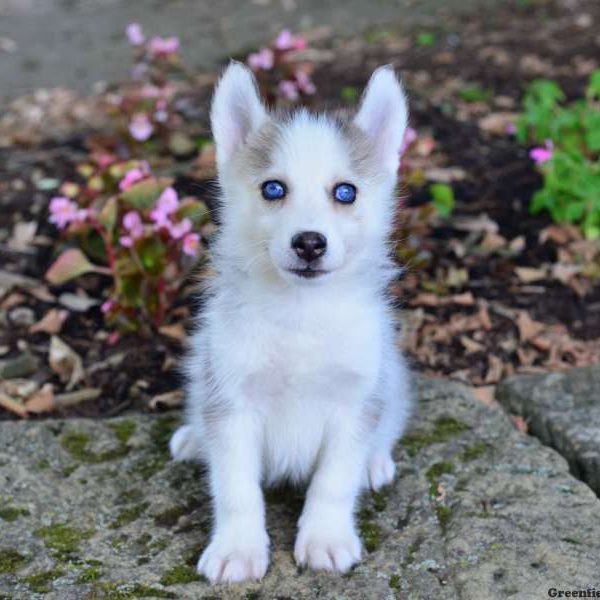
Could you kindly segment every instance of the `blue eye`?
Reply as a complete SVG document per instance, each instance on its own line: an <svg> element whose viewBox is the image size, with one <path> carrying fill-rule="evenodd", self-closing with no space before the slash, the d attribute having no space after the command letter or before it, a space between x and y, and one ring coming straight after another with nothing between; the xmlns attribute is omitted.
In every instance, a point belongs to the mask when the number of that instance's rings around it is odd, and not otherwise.
<svg viewBox="0 0 600 600"><path fill-rule="evenodd" d="M347 183L341 183L335 186L333 193L335 200L342 203L349 204L354 202L356 198L356 189L354 185Z"/></svg>
<svg viewBox="0 0 600 600"><path fill-rule="evenodd" d="M286 194L287 190L285 184L279 181L275 180L270 180L263 183L261 189L262 195L264 199L271 201L282 199Z"/></svg>

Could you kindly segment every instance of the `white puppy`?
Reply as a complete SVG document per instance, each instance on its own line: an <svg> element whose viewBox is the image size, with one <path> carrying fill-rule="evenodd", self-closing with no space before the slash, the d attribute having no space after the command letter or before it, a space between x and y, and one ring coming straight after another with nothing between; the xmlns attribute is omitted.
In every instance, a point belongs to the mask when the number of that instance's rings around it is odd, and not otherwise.
<svg viewBox="0 0 600 600"><path fill-rule="evenodd" d="M294 555L299 566L345 572L361 558L361 543L356 530L354 513L361 488L378 488L393 481L395 466L390 453L407 420L410 406L407 371L395 343L395 329L385 289L395 270L389 256L388 237L392 228L399 152L407 120L406 100L392 68L382 66L372 76L355 118L348 120L301 110L285 115L269 113L261 102L250 70L232 62L216 88L211 114L221 189L221 228L213 257L217 275L212 283L207 306L191 340L192 350L186 361L188 420L171 438L171 451L176 460L198 459L208 463L215 521L211 542L200 557L197 569L213 583L262 579L268 567L269 544L261 486L283 481L308 483L305 505L299 520Z"/></svg>

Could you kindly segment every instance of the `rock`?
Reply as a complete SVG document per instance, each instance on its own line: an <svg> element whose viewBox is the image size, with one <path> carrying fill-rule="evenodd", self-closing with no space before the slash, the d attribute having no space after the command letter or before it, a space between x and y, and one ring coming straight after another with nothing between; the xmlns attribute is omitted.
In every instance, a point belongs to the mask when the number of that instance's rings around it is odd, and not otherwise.
<svg viewBox="0 0 600 600"><path fill-rule="evenodd" d="M497 394L498 400L511 412L523 416L528 424L530 433L554 448L567 459L574 475L586 482L600 495L600 366L594 366L570 370L566 372L537 375L518 376L510 379L498 387Z"/></svg>
<svg viewBox="0 0 600 600"><path fill-rule="evenodd" d="M379 494L365 494L357 515L365 548L364 561L346 576L297 570L292 555L295 525L302 503L302 493L288 489L267 491L268 522L272 543L272 563L264 582L212 589L193 570L199 554L208 541L211 519L206 477L201 466L169 463L166 442L179 421L179 413L104 420L0 422L0 520L0 593L17 600L44 596L48 599L153 597L197 598L392 599L487 599L540 597L550 587L569 589L596 581L600 539L600 503L590 488L570 475L565 460L535 439L518 432L500 409L487 408L473 398L468 388L445 381L417 380L420 406L411 429L395 451L399 474L396 483Z"/></svg>
<svg viewBox="0 0 600 600"><path fill-rule="evenodd" d="M33 355L30 352L26 351L12 358L0 360L0 378L10 379L15 378L26 377L36 372L39 365L39 360Z"/></svg>

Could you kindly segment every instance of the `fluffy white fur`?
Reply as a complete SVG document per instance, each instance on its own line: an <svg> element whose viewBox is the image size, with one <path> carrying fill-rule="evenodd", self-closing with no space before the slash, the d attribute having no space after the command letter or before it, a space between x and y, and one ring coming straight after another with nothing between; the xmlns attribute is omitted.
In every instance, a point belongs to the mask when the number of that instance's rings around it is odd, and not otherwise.
<svg viewBox="0 0 600 600"><path fill-rule="evenodd" d="M356 116L346 129L333 117L300 111L285 117L270 114L261 104L252 75L244 66L232 62L217 87L211 112L222 195L222 226L213 257L218 274L212 285L208 303L192 340L186 367L188 378L188 420L171 439L171 451L176 460L201 460L208 463L215 521L212 539L199 560L198 570L216 584L263 578L268 565L269 541L265 526L265 508L261 487L284 480L308 484L304 508L299 520L294 552L296 563L314 568L345 572L361 558L361 545L353 516L361 488L377 489L393 480L395 467L391 452L407 421L410 405L407 370L395 344L395 330L385 291L393 266L389 259L387 240L392 225L394 188L407 111L403 92L392 69L384 66L373 73ZM324 274L307 280L291 272L300 261L289 244L294 233L317 230L327 238L327 251L319 262ZM261 183L274 178L286 182L289 192L283 201L267 202L261 197ZM331 198L334 184L351 181L359 191L355 204L342 206ZM269 159L258 168L248 150L266 143ZM356 171L356 143L363 144L362 170Z"/></svg>

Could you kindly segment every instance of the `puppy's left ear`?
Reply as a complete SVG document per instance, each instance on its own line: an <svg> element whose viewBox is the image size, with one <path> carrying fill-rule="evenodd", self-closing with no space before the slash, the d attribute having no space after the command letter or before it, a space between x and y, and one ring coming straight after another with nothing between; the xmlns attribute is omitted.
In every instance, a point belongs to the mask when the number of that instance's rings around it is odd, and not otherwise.
<svg viewBox="0 0 600 600"><path fill-rule="evenodd" d="M211 126L216 145L217 161L219 168L225 165L245 142L250 133L259 127L267 117L267 113L260 99L256 82L252 72L241 63L232 61L218 83L214 95L211 110Z"/></svg>
<svg viewBox="0 0 600 600"><path fill-rule="evenodd" d="M399 166L400 150L406 128L408 116L407 102L401 85L395 74L393 67L387 65L377 69L372 75L365 90L359 109L354 121L357 126L364 131L372 141L379 158L385 168L395 174Z"/></svg>

